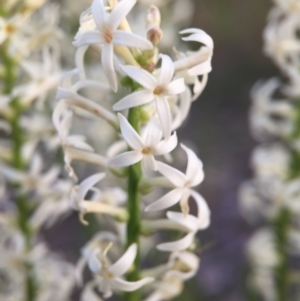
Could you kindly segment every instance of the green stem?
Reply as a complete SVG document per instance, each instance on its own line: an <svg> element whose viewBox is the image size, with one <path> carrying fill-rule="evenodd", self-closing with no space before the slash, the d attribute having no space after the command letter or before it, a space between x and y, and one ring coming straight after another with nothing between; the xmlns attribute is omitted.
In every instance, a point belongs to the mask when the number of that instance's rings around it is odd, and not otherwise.
<svg viewBox="0 0 300 301"><path fill-rule="evenodd" d="M283 208L275 220L274 225L274 230L276 237L276 247L279 258L279 264L275 269L277 297L277 301L284 301L288 300L288 285L289 263L289 259L287 247L288 243L288 232L291 220L291 214L287 208Z"/></svg>
<svg viewBox="0 0 300 301"><path fill-rule="evenodd" d="M10 123L12 131L11 135L12 139L12 158L11 162L13 167L19 170L25 170L25 164L22 157L23 134L20 122L22 112L22 107L18 99L14 99L11 103L12 115L10 119ZM30 251L31 249L32 230L29 221L29 216L31 211L30 204L27 198L19 193L19 185L15 184L14 186L16 198L16 203L18 211L18 225L25 238L26 247L26 251ZM15 70L16 65L14 60L2 48L1 52L5 69L4 86L4 94L10 94L12 91L16 81ZM27 271L26 288L24 299L26 301L34 301L36 298L37 290L37 286L35 278L33 274L33 268L30 263L26 263L25 266Z"/></svg>
<svg viewBox="0 0 300 301"><path fill-rule="evenodd" d="M140 223L141 219L140 212L140 202L139 183L142 177L141 162L129 167L128 174L128 206L129 218L127 226L127 247L134 243L136 243L138 247L138 250L133 269L128 273L127 278L130 281L135 281L139 280L140 261L139 242L139 238L141 229L141 225ZM134 129L139 133L140 125L140 109L137 107L129 110L128 120ZM140 301L140 293L137 289L137 291L126 293L125 300L130 301Z"/></svg>

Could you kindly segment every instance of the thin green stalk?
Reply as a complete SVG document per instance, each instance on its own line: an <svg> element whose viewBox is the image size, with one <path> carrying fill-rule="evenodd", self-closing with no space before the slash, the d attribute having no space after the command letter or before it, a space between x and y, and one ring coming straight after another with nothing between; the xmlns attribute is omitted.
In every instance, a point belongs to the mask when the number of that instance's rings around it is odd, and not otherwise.
<svg viewBox="0 0 300 301"><path fill-rule="evenodd" d="M127 247L134 243L136 243L138 247L138 250L133 269L128 273L127 278L130 281L135 281L139 280L140 261L139 242L139 238L141 229L141 225L140 223L141 219L140 212L140 202L139 183L142 177L141 165L142 164L138 163L134 165L129 167L128 174L128 206L129 218L127 226ZM128 121L138 133L140 129L140 109L137 107L129 110ZM140 301L140 293L137 289L137 291L131 292L125 294L125 299L128 301Z"/></svg>
<svg viewBox="0 0 300 301"><path fill-rule="evenodd" d="M11 162L14 167L19 170L25 170L25 164L22 158L23 132L20 124L20 120L22 112L22 108L18 99L14 99L11 103L12 115L10 119L12 144L12 158ZM29 216L31 211L30 204L27 198L19 193L19 185L14 185L16 199L16 203L18 211L18 225L25 238L26 250L30 251L31 247L32 231L29 221ZM4 94L10 94L16 82L15 71L16 66L14 60L4 51L1 52L5 69L4 86ZM26 290L24 298L25 301L33 301L36 299L37 291L37 285L33 273L31 264L26 263L27 276L26 283Z"/></svg>
<svg viewBox="0 0 300 301"><path fill-rule="evenodd" d="M288 243L288 232L291 220L291 214L288 209L284 208L279 214L274 223L274 230L276 237L276 243L277 253L279 257L279 264L275 269L277 297L277 301L284 301L288 300L288 286L289 264L289 259L287 247Z"/></svg>

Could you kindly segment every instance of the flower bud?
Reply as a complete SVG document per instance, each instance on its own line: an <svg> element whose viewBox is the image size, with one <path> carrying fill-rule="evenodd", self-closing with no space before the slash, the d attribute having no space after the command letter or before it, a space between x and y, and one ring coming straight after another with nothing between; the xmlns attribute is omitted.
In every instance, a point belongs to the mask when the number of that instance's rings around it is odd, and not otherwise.
<svg viewBox="0 0 300 301"><path fill-rule="evenodd" d="M151 5L148 11L147 18L147 27L148 29L154 27L159 27L161 22L161 17L159 9L156 6L152 5Z"/></svg>
<svg viewBox="0 0 300 301"><path fill-rule="evenodd" d="M157 46L160 41L161 41L163 37L163 33L161 29L157 26L155 26L151 28L147 31L147 39L155 46Z"/></svg>

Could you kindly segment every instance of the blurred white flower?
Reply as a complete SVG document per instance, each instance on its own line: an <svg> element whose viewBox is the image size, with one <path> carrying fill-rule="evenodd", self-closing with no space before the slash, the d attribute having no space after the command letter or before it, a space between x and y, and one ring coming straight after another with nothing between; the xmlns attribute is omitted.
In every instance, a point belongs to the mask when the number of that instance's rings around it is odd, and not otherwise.
<svg viewBox="0 0 300 301"><path fill-rule="evenodd" d="M133 263L137 254L137 248L136 244L132 244L118 261L111 265L110 266L109 262L107 258L107 254L113 243L111 243L103 250L99 249L94 251L90 258L88 263L90 269L95 275L97 280L96 284L99 289L103 294L106 299L112 295L112 290L115 289L128 292L134 291L151 282L155 279L148 277L144 278L138 281L132 282L128 282L121 277L129 270Z"/></svg>

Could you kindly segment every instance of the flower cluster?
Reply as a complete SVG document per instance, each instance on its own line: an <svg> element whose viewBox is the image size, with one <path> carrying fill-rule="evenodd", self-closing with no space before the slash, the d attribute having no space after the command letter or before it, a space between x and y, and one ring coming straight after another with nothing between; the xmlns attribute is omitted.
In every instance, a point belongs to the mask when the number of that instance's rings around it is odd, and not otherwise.
<svg viewBox="0 0 300 301"><path fill-rule="evenodd" d="M1 282L0 299L4 301L12 300L16 301L27 300L65 300L69 297L74 284L74 267L48 250L45 244L41 242L40 231L43 227L49 227L70 212L69 207L69 196L72 186L71 181L60 177L62 171L59 162L55 163L60 144L55 130L52 124L50 111L51 107L47 100L51 98L51 92L58 84L62 75L60 64L61 51L58 40L62 37L62 32L58 26L59 17L58 6L42 1L7 1L1 4L0 15L0 135L0 226L1 230L0 247L1 258L0 263Z"/></svg>
<svg viewBox="0 0 300 301"><path fill-rule="evenodd" d="M299 296L291 297L290 292L292 287L288 280L293 271L289 265L289 259L292 255L299 254L299 224L297 220L299 216L299 201L300 193L299 142L300 135L299 128L299 104L300 96L299 83L300 75L299 68L300 40L298 35L300 26L300 3L296 0L285 1L277 0L268 17L268 24L264 32L265 53L273 59L283 74L285 79L274 78L264 82L260 82L255 85L252 92L253 101L250 118L252 132L255 138L262 143L253 151L252 162L255 178L243 184L241 191L241 208L246 218L251 221L263 223L264 227L258 230L249 243L249 256L253 271L251 281L255 290L266 300L297 300Z"/></svg>
<svg viewBox="0 0 300 301"><path fill-rule="evenodd" d="M75 62L76 68L65 74L56 95L58 103L53 114L53 122L57 130L64 153L65 166L70 176L79 183L73 187L71 195L71 206L78 211L82 224L99 222L104 230L96 234L83 249L81 258L78 262L76 275L78 282L82 284L82 274L87 264L93 276L83 289L82 300L102 300L95 289L105 298L110 297L114 291L125 291L127 296L138 296L140 288L144 288L147 301L170 299L181 293L185 281L196 274L200 261L193 252L197 232L208 227L210 220L210 211L204 199L195 189L203 180L204 176L202 163L191 149L181 143L181 147L187 155L187 167L185 173L167 164L173 160L171 153L178 145L176 130L186 119L192 102L196 100L206 86L213 52L213 40L203 30L193 28L181 31L182 40L200 43L199 51L182 53L175 49L175 61L168 55L160 53L158 46L163 39L164 32L160 26L161 16L158 7L151 5L146 15L146 29L142 36L133 32L127 16L135 8L136 0L94 0L91 6L80 15L80 26L73 43L76 48ZM151 247L156 244L154 237L157 230L166 230L181 233L178 240L157 244L156 249L165 252L169 258L167 263L141 271L141 261L146 256L153 256ZM87 178L81 180L82 173L78 173L76 166L83 163L89 165ZM196 215L190 213L190 197L198 210ZM179 204L180 211L162 211ZM160 197L160 189L170 189L167 193ZM85 216L93 212L92 218ZM95 187L101 181L101 188Z"/></svg>

